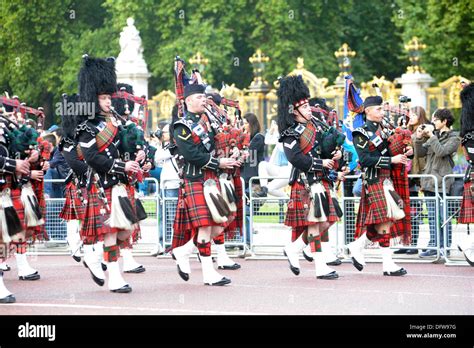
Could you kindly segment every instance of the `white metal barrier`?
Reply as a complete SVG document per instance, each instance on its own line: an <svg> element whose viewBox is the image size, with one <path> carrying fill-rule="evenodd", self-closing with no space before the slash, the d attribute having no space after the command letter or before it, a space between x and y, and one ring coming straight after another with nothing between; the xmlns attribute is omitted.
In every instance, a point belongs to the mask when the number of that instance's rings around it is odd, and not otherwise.
<svg viewBox="0 0 474 348"><path fill-rule="evenodd" d="M452 265L467 264L467 263L459 250L457 246L463 238L466 238L469 231L470 224L461 224L457 222L460 213L462 198L462 196L451 196L447 189L447 182L448 178L461 179L465 176L462 174L450 174L443 177L442 184L442 188L443 200L445 203L443 207L443 222L442 224L443 228L442 230L444 237L443 249L444 248L447 265Z"/></svg>

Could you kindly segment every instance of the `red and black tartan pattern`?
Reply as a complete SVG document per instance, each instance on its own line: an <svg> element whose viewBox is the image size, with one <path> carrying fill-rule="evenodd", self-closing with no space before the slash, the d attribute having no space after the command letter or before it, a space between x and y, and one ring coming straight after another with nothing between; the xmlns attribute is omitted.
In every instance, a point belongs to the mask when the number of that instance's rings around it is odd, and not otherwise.
<svg viewBox="0 0 474 348"><path fill-rule="evenodd" d="M79 197L78 197L76 185L72 182L69 182L65 188L65 202L63 206L62 210L59 215L60 218L67 221L74 220L82 220L84 217L85 208L82 203ZM85 189L81 189L83 192L83 196L87 197Z"/></svg>
<svg viewBox="0 0 474 348"><path fill-rule="evenodd" d="M174 233L173 234L172 248L174 248L182 246L193 237L195 232L198 232L193 229L192 225L188 216L188 212L185 204L184 193L184 189L181 185L178 192L178 202L176 208L175 221L174 219L173 229Z"/></svg>
<svg viewBox="0 0 474 348"><path fill-rule="evenodd" d="M394 156L400 154L404 154L407 146L411 144L411 131L407 129L403 129L399 127L395 129L395 133L388 138L389 148L391 155ZM377 132L379 135L380 136L379 132Z"/></svg>
<svg viewBox="0 0 474 348"><path fill-rule="evenodd" d="M308 217L309 207L311 203L310 196L306 191L304 185L296 181L292 186L285 222L285 225L295 228L318 224L315 222L308 221ZM333 223L339 220L335 210L334 204L332 200L330 191L331 187L327 181L323 180L321 182L325 190L326 196L328 197L329 209L329 214L327 217L327 222ZM299 237L303 230L293 230L293 236Z"/></svg>
<svg viewBox="0 0 474 348"><path fill-rule="evenodd" d="M383 189L383 181L390 178L390 170L380 169L378 182L372 184L364 185L362 186L361 202L359 206L359 210L357 216L356 229L356 237L360 235L357 232L362 227L366 233L366 225L378 224L392 221L392 219L387 217L387 206Z"/></svg>
<svg viewBox="0 0 474 348"><path fill-rule="evenodd" d="M473 197L471 189L471 181L464 183L463 197L462 200L460 212L458 220L459 223L465 224L474 223L474 210Z"/></svg>
<svg viewBox="0 0 474 348"><path fill-rule="evenodd" d="M213 239L214 243L217 245L221 245L225 243L225 240L224 233L222 233L220 234Z"/></svg>
<svg viewBox="0 0 474 348"><path fill-rule="evenodd" d="M0 190L2 191L5 189L10 189L10 195L12 202L14 208L18 216L22 226L22 230L24 231L26 227L25 218L24 207L21 201L21 190L17 188L12 188L12 176L8 175L4 175L5 182L6 183L0 186ZM1 239L1 232L0 234L0 241Z"/></svg>
<svg viewBox="0 0 474 348"><path fill-rule="evenodd" d="M373 184L363 185L362 190L361 199L357 216L355 236L357 238L364 233L368 232L368 225L372 229L374 224L375 225L388 222L394 222L392 218L387 218L387 205L383 188L383 183L385 179L390 179L390 170L384 169L380 169L379 174L379 181ZM411 225L409 231L401 224L395 228L391 227L388 235L389 238L394 238L401 237L403 241L407 238L411 238ZM372 240L373 242L385 239L387 236L379 235L374 235ZM406 203L404 210L410 214L409 202L407 207ZM400 185L399 181L396 185ZM407 191L408 189L408 181L407 183Z"/></svg>
<svg viewBox="0 0 474 348"><path fill-rule="evenodd" d="M46 203L44 197L44 181L31 180L32 188L38 201L41 212L45 223L39 226L31 227L26 229L26 237L34 239L32 241L38 240L42 241L43 240L50 240L45 227L46 223Z"/></svg>
<svg viewBox="0 0 474 348"><path fill-rule="evenodd" d="M197 243L197 246L199 253L200 256L205 256L203 257L211 256L211 244L210 242L207 242L203 243Z"/></svg>
<svg viewBox="0 0 474 348"><path fill-rule="evenodd" d="M111 246L104 246L103 250L103 258L105 262L117 262L120 256L120 249L118 245L113 245Z"/></svg>
<svg viewBox="0 0 474 348"><path fill-rule="evenodd" d="M99 197L97 189L95 185L92 185L91 189L88 193L88 199L84 217L80 232L81 238L85 244L93 244L100 240L104 234L111 233L116 233L124 230L112 228L104 223L110 216L110 212L104 211L106 212L102 215L100 210L103 208L103 204ZM110 187L105 189L105 193L110 207L111 201L111 197L112 187Z"/></svg>
<svg viewBox="0 0 474 348"><path fill-rule="evenodd" d="M187 217L192 228L197 229L200 227L211 226L226 226L226 224L219 224L214 221L205 201L203 184L206 180L211 179L215 180L217 185L217 189L220 190L219 180L214 172L209 170L204 170L204 178L199 180L184 180L183 197L186 208L188 213ZM175 219L175 224L178 223L177 228L184 223Z"/></svg>
<svg viewBox="0 0 474 348"><path fill-rule="evenodd" d="M138 223L134 225L134 228L130 237L130 247L131 249L131 245L137 243L140 238L141 240L141 231L139 223ZM136 215L136 206L135 191L135 187L131 185L126 185L127 194L132 206L132 208Z"/></svg>
<svg viewBox="0 0 474 348"><path fill-rule="evenodd" d="M411 218L410 195L409 188L409 183L408 176L406 172L406 166L402 164L392 164L391 175L392 182L395 190L403 200L405 217L401 219L394 222L390 229L392 235L395 235L401 237L400 242L405 245L409 245L411 242L412 233Z"/></svg>
<svg viewBox="0 0 474 348"><path fill-rule="evenodd" d="M27 250L27 242L25 241L21 241L23 242L11 242L11 244L13 247L13 251L18 254L25 254Z"/></svg>

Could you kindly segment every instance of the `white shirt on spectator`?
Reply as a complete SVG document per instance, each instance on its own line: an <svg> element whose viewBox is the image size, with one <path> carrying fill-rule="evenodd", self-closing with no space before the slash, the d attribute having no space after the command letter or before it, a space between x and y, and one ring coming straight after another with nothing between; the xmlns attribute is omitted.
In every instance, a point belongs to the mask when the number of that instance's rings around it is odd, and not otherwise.
<svg viewBox="0 0 474 348"><path fill-rule="evenodd" d="M175 189L179 188L180 180L178 174L178 168L175 160L168 149L158 148L155 154L155 165L158 167L162 167L160 178L160 183L163 183L163 189Z"/></svg>

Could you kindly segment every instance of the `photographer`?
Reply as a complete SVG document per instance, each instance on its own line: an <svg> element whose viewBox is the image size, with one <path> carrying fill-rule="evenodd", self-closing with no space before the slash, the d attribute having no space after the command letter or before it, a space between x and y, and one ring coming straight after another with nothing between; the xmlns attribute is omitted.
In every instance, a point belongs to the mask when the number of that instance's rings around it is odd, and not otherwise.
<svg viewBox="0 0 474 348"><path fill-rule="evenodd" d="M426 165L423 174L427 174L434 175L438 181L438 191L441 192L442 188L442 180L445 175L452 174L454 164L452 157L456 152L460 144L460 139L450 128L454 122L454 117L449 109L437 109L432 117L432 124L421 125L416 130L414 143L415 147L415 155L421 158L426 157ZM436 225L440 221L436 221L435 208L435 201L431 201L427 204L430 229L430 241L428 246L434 247L436 242ZM422 178L420 181L422 190L427 197L435 197L435 192L434 181L430 178ZM429 257L434 256L438 253L434 250L427 250L419 254L420 257ZM449 191L453 181L452 177L446 181L447 190ZM440 245L443 245L443 234L440 232ZM447 224L449 237L451 233L451 224Z"/></svg>
<svg viewBox="0 0 474 348"><path fill-rule="evenodd" d="M424 108L420 106L415 106L410 109L408 128L412 133L412 144L414 144L416 139L416 130L421 126L429 124L429 120L426 116L426 112ZM422 222L422 201L416 200L411 202L412 216L412 245L416 247L419 234L419 227ZM420 157L415 147L414 149L414 156L411 160L410 170L409 174L422 174L426 164L426 157ZM420 178L411 178L409 181L409 192L411 197L418 197L420 189ZM418 249L415 248L411 249L400 249L393 254L408 254L410 255L418 253ZM423 142L422 143L426 142L427 138L422 138Z"/></svg>

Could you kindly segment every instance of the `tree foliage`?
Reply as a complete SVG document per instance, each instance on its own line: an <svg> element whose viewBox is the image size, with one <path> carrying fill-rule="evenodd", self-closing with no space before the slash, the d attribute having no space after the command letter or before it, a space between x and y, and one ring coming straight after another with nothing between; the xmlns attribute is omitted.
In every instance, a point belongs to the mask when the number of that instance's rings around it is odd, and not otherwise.
<svg viewBox="0 0 474 348"><path fill-rule="evenodd" d="M203 74L207 81L217 87L221 87L221 82L234 83L240 88L248 87L252 79L252 67L248 59L259 48L272 59L266 66L265 77L270 83L295 68L297 57L304 57L306 68L320 77L327 77L332 83L340 70L334 53L345 41L358 54L352 61L352 71L358 81L367 80L376 75L392 79L404 73L409 62L402 45L416 34L428 45L422 60L422 66L439 81L455 74L472 78L474 67L472 57L474 23L472 19L473 5L471 0L429 0L425 1L397 0L393 2L361 0L233 0L143 0L139 2L124 0L55 0L9 1L3 0L0 9L0 21L3 27L0 34L0 87L16 94L33 106L49 106L48 113L52 113L52 104L63 92L72 93L77 91L77 77L82 55L86 53L95 56L117 56L119 52L119 37L128 17L133 17L143 42L145 60L152 75L150 79L150 94L173 87L172 67L174 56L179 55L187 61L199 50L210 61Z"/></svg>

